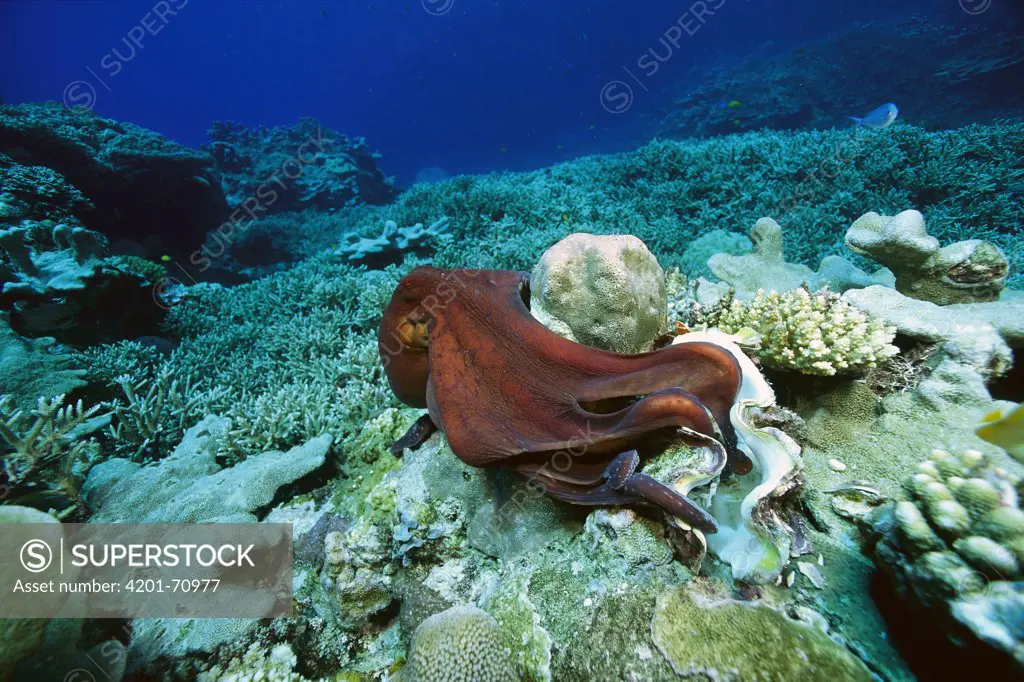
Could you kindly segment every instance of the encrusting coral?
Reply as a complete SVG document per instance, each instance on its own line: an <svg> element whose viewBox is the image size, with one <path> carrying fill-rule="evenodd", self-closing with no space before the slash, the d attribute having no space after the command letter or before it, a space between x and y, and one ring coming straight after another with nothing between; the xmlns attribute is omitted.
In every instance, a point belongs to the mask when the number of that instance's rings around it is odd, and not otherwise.
<svg viewBox="0 0 1024 682"><path fill-rule="evenodd" d="M740 333L743 329L755 331L759 340L750 342L756 347L755 353L767 366L807 374L827 376L838 374L861 373L876 366L898 353L898 348L892 344L896 329L885 325L883 321L859 311L831 292L810 292L802 287L783 293L758 291L750 303L735 299L727 300L716 310L709 311L704 319L706 324L732 334Z"/></svg>
<svg viewBox="0 0 1024 682"><path fill-rule="evenodd" d="M905 483L912 500L898 501L889 512L874 521L881 535L874 554L891 579L898 594L933 616L951 636L964 640L969 647L989 650L990 660L1024 669L1024 572L1024 513L1020 505L1020 480L992 462L990 457L974 449L955 454L936 448Z"/></svg>
<svg viewBox="0 0 1024 682"><path fill-rule="evenodd" d="M703 594L699 590L674 589L658 596L650 627L654 642L679 676L705 678L713 680L763 680L767 682L784 682L797 679L871 680L872 676L867 667L814 623L803 623L763 604L754 604Z"/></svg>
<svg viewBox="0 0 1024 682"><path fill-rule="evenodd" d="M938 240L927 233L924 217L918 210L908 210L891 217L869 212L854 222L846 233L846 244L854 253L871 258L890 269L895 276L895 287L899 292L914 298L942 305L989 301L997 299L1005 285L1009 267L1006 257L996 245L977 239L959 242L940 248Z"/></svg>

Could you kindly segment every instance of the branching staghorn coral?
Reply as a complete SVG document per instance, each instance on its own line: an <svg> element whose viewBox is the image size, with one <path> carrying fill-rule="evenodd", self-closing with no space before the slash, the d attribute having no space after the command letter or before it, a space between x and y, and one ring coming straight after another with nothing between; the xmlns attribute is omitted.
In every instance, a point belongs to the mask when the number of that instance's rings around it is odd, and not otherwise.
<svg viewBox="0 0 1024 682"><path fill-rule="evenodd" d="M864 372L898 353L898 348L891 344L896 330L859 311L841 300L838 295L825 291L811 293L805 287L784 293L759 291L752 302L725 299L718 310L708 313L707 325L735 335L744 329L754 330L761 339L756 354L769 367L814 375L828 376Z"/></svg>
<svg viewBox="0 0 1024 682"><path fill-rule="evenodd" d="M136 461L148 457L159 457L166 453L180 440L186 429L206 414L206 407L220 392L216 389L206 392L195 390L190 380L179 382L171 368L165 367L152 379L133 380L130 375L121 375L114 380L124 393L124 399L116 399L110 403L113 419L109 432L118 452Z"/></svg>
<svg viewBox="0 0 1024 682"><path fill-rule="evenodd" d="M7 452L0 454L0 463L8 481L15 486L59 491L73 504L71 511L81 506L80 487L82 482L77 466L93 457L96 447L95 442L85 440L82 434L83 427L100 412L100 404L85 408L81 400L74 404L64 405L64 394L50 398L39 397L36 408L28 412L15 408L10 395L0 395L0 437L6 445Z"/></svg>

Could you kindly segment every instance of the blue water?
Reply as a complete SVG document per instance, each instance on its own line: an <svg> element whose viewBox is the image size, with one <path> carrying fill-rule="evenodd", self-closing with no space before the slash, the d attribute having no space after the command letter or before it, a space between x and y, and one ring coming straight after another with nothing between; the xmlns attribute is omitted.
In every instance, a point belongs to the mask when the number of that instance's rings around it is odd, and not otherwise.
<svg viewBox="0 0 1024 682"><path fill-rule="evenodd" d="M289 124L310 115L342 133L365 136L382 154L381 168L406 183L422 168L436 165L451 173L534 168L577 156L632 147L649 139L652 117L671 106L671 92L703 66L764 51L787 49L861 21L878 20L916 11L958 22L970 20L954 0L819 2L815 0L713 0L698 4L643 0L590 0L559 3L533 0L391 0L251 2L186 0L109 2L0 2L0 95L6 103L61 99L69 85L84 80L67 94L82 97L95 90L94 108L100 115L145 126L188 145L200 145L212 120L231 119L255 126ZM612 115L602 107L600 95L605 84L618 78L633 85L637 97L626 115ZM653 47L665 60L651 77L637 66L639 58ZM1013 12L1015 3L1005 2L989 11Z"/></svg>

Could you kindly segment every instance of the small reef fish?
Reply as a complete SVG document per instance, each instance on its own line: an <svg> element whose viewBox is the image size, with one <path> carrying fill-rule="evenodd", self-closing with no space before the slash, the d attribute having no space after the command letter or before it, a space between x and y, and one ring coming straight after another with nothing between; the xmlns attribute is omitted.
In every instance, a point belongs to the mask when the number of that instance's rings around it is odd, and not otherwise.
<svg viewBox="0 0 1024 682"><path fill-rule="evenodd" d="M875 129L884 129L891 125L896 119L898 115L898 109L894 103L890 102L882 105L861 117L849 116L858 126L864 126Z"/></svg>
<svg viewBox="0 0 1024 682"><path fill-rule="evenodd" d="M727 105L729 109L730 108L738 108L743 106L742 102L734 99L734 100L729 101Z"/></svg>
<svg viewBox="0 0 1024 682"><path fill-rule="evenodd" d="M1004 449L1016 460L1024 462L1024 403L1009 411L997 409L983 417L981 426L976 430L976 434L984 440Z"/></svg>

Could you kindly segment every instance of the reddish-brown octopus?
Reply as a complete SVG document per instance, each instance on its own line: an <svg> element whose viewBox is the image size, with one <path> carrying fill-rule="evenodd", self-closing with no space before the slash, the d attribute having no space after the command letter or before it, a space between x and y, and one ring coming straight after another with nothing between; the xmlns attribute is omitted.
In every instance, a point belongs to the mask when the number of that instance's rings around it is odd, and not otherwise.
<svg viewBox="0 0 1024 682"><path fill-rule="evenodd" d="M713 518L677 491L636 470L642 457L656 453L682 429L725 441L732 471L742 474L750 470L751 462L737 449L729 415L741 382L740 368L729 351L710 343L679 344L632 356L603 351L565 339L538 322L529 311L528 273L496 270L443 270L420 266L400 281L379 327L379 350L392 390L404 403L429 410L395 446L395 452L421 444L436 427L444 433L453 452L465 463L479 467L509 467L537 482L552 497L577 505L652 505L708 533L718 529Z"/></svg>

